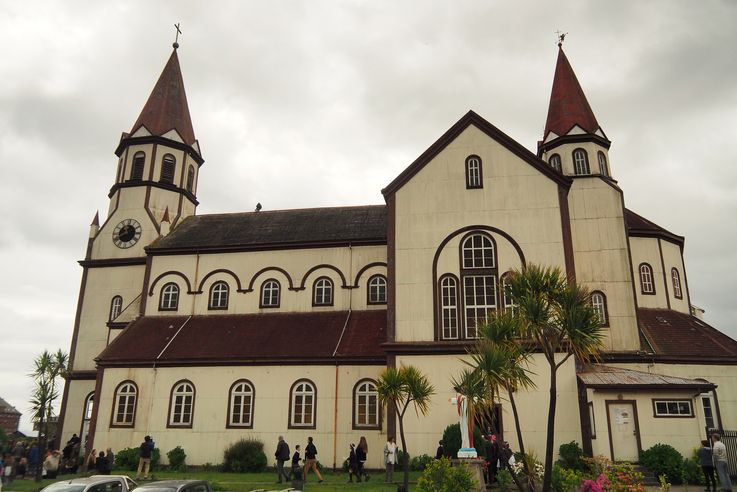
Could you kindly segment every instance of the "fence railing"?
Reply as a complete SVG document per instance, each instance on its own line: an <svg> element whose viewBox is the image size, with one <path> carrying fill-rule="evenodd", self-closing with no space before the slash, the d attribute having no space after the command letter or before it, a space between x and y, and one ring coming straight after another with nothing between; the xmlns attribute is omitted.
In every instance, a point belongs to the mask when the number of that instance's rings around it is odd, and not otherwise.
<svg viewBox="0 0 737 492"><path fill-rule="evenodd" d="M707 427L706 429L706 435L708 439L714 433L721 435L720 439L724 444L727 450L728 466L729 473L731 477L737 477L737 431L729 430L711 429Z"/></svg>

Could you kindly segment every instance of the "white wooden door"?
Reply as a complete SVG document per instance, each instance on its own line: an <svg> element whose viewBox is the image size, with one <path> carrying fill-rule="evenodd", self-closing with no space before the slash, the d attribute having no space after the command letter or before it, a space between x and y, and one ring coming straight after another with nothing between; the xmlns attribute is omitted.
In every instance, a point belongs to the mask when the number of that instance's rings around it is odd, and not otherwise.
<svg viewBox="0 0 737 492"><path fill-rule="evenodd" d="M608 402L608 413L611 443L612 447L613 460L618 461L639 461L637 428L636 419L636 410L632 402Z"/></svg>

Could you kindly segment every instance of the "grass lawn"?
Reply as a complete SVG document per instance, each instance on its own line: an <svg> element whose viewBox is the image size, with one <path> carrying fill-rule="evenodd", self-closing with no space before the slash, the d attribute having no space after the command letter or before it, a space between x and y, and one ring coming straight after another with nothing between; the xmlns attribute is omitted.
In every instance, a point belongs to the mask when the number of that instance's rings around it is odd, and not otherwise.
<svg viewBox="0 0 737 492"><path fill-rule="evenodd" d="M153 480L174 479L197 479L208 480L216 491L248 492L255 489L278 490L288 488L289 484L277 485L275 472L257 473L231 473L200 471L183 472L163 471L157 471L153 473ZM334 491L354 490L362 492L396 492L396 485L384 484L384 473L378 471L371 474L371 481L359 483L347 483L348 475L344 473L323 472L324 483L318 484L315 475L310 472L309 479L303 489L325 492ZM52 480L45 480L38 484L33 479L16 480L11 484L3 487L3 492L35 492L49 484L61 480L85 476L83 473L76 475L64 475ZM419 476L421 472L410 472L410 489ZM402 472L395 472L394 477L396 482L402 481ZM136 472L122 472L115 469L114 474L125 474L133 477Z"/></svg>

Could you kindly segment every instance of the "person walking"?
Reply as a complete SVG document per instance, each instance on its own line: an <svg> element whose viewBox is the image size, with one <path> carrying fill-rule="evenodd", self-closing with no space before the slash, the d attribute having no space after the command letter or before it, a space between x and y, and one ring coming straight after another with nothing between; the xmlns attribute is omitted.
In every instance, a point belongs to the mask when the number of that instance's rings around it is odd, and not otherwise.
<svg viewBox="0 0 737 492"><path fill-rule="evenodd" d="M110 447L108 447L106 451L106 458L108 461L109 467L111 471L114 467L115 463L115 456Z"/></svg>
<svg viewBox="0 0 737 492"><path fill-rule="evenodd" d="M284 463L290 459L290 451L289 446L281 435L278 438L278 442L275 454L277 465L278 483L282 483L282 477L287 483L289 480L289 475L285 472L284 467Z"/></svg>
<svg viewBox="0 0 737 492"><path fill-rule="evenodd" d="M322 483L323 479L317 466L317 461L316 459L317 451L316 447L313 442L313 438L310 436L308 439L308 443L305 449L304 472L304 481L307 482L308 472L313 469L318 479L318 483Z"/></svg>
<svg viewBox="0 0 737 492"><path fill-rule="evenodd" d="M302 470L299 463L301 459L300 450L301 449L300 445L296 445L294 454L292 456L290 476L290 480L302 482Z"/></svg>
<svg viewBox="0 0 737 492"><path fill-rule="evenodd" d="M727 453L726 446L721 442L719 433L714 433L712 436L712 452L714 463L722 490L726 492L731 492L732 487L728 469Z"/></svg>
<svg viewBox="0 0 737 492"><path fill-rule="evenodd" d="M148 479L151 466L151 460L154 447L154 442L151 437L147 435L144 439L139 448L139 462L135 479L139 480L142 472L144 475L144 479Z"/></svg>
<svg viewBox="0 0 737 492"><path fill-rule="evenodd" d="M105 475L109 475L111 472L111 468L108 460L104 451L100 451L98 456L95 461L95 468L99 474Z"/></svg>
<svg viewBox="0 0 737 492"><path fill-rule="evenodd" d="M716 491L717 487L716 482L712 450L707 439L701 441L702 447L697 452L699 460L706 482L705 492L710 492L710 490Z"/></svg>
<svg viewBox="0 0 737 492"><path fill-rule="evenodd" d="M365 472L364 468L365 462L367 458L368 448L367 442L365 436L361 436L356 452L358 463L358 472L359 482L362 477L366 481L370 480L370 476Z"/></svg>
<svg viewBox="0 0 737 492"><path fill-rule="evenodd" d="M386 474L385 483L393 483L393 477L394 467L396 463L397 459L397 445L393 436L389 436L384 448L384 458L386 469Z"/></svg>
<svg viewBox="0 0 737 492"><path fill-rule="evenodd" d="M358 474L358 461L357 454L355 448L355 444L351 443L350 446L350 450L348 460L349 479L348 483L353 483L353 477L355 474L357 478L357 482L361 482L361 478Z"/></svg>
<svg viewBox="0 0 737 492"><path fill-rule="evenodd" d="M499 447L497 440L497 436L495 434L491 434L489 440L486 445L486 458L488 479L487 484L491 484L496 481L496 477L498 469Z"/></svg>

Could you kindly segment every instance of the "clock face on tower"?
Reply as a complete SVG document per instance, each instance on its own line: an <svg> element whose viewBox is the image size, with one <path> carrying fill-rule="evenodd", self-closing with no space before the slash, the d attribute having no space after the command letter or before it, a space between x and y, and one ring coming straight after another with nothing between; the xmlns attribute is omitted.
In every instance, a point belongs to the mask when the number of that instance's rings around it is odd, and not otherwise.
<svg viewBox="0 0 737 492"><path fill-rule="evenodd" d="M140 238L142 230L141 225L135 219L126 219L117 224L113 232L112 237L114 243L117 247L125 249L130 247L136 244Z"/></svg>

